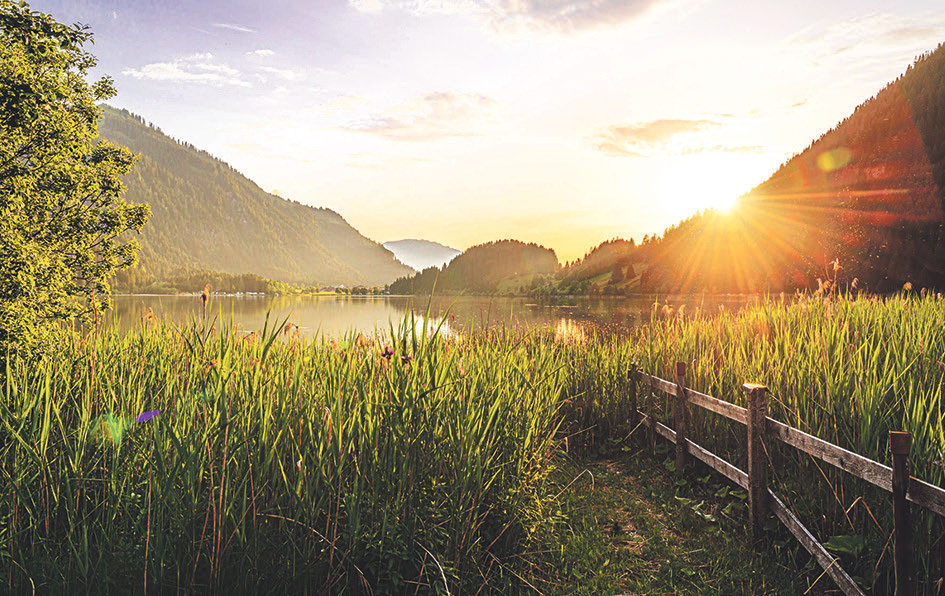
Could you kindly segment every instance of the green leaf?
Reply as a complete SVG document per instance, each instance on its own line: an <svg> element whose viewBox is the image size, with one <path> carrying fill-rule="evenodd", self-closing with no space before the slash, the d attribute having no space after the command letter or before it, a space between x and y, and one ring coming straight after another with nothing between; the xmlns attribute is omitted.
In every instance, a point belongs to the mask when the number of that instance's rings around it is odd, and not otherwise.
<svg viewBox="0 0 945 596"><path fill-rule="evenodd" d="M865 546L865 538L857 535L838 535L832 537L823 543L824 547L836 553L847 554L854 556L858 556L862 551Z"/></svg>

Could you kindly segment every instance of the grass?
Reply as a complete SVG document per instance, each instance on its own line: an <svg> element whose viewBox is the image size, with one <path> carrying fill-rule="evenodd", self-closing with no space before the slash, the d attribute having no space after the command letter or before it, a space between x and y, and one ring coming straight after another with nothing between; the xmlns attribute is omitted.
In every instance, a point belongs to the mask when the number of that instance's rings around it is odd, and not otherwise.
<svg viewBox="0 0 945 596"><path fill-rule="evenodd" d="M60 352L39 363L20 362L6 377L3 423L0 552L11 589L67 585L82 591L124 592L147 582L156 588L255 591L313 589L336 591L381 585L397 591L510 580L502 566L485 567L490 556L503 555L523 539L553 452L564 372L550 354L516 341L469 342L460 347L405 328L385 356L382 345L361 336L308 342L274 324L260 334L245 336L229 327L193 326L179 332L163 326L127 334L63 335ZM161 413L145 423L133 422L138 413L159 409Z"/></svg>
<svg viewBox="0 0 945 596"><path fill-rule="evenodd" d="M546 553L533 581L545 594L802 594L816 582L820 571L773 527L771 545L753 550L745 528L746 493L705 472L678 481L663 466L673 457L665 444L659 449L657 461L638 449L617 449L593 462L575 462L561 466L556 475L571 486L562 493L560 527L547 525L557 536L546 541L558 547ZM830 583L821 579L811 592L816 594Z"/></svg>
<svg viewBox="0 0 945 596"><path fill-rule="evenodd" d="M0 555L6 588L124 593L133 590L293 591L480 592L641 593L797 593L820 575L774 522L761 558L745 546L741 499L697 468L681 486L667 477L660 461L638 456L613 463L614 449L639 450L627 425L630 362L666 377L677 359L690 362L689 386L738 403L743 381L765 382L772 390L770 415L884 462L887 429L914 431L913 474L941 483L942 409L945 301L933 296L903 295L884 300L862 298L773 300L736 313L672 313L657 306L650 324L628 335L556 335L549 331L497 330L446 338L408 319L384 336L305 339L280 322L249 336L221 322L199 321L180 329L148 323L124 335L103 330L85 336L62 330L58 351L37 362L16 361L3 379L0 414ZM889 495L770 445L775 488L822 541L834 537L845 566L878 594L890 587ZM707 414L694 420L694 439L743 467L743 429ZM942 521L916 513L920 577L928 589L941 575ZM156 410L161 414L141 423L135 417ZM592 463L602 453L612 465Z"/></svg>
<svg viewBox="0 0 945 596"><path fill-rule="evenodd" d="M769 386L768 415L872 459L889 464L888 430L904 430L912 433L911 474L941 487L945 474L945 429L942 391L945 372L945 301L938 295L908 292L888 297L805 297L767 299L738 312L681 313L656 305L651 323L634 335L635 356L643 368L665 378L672 378L675 361L688 362L687 384L703 392L745 406L745 397L738 388L747 380ZM890 534L892 530L891 495L797 452L768 442L774 487L820 539L837 545L844 564L863 586L882 592L892 590ZM945 575L945 526L942 519L913 507L917 560L927 591ZM707 412L696 417L694 440L745 468L744 428Z"/></svg>

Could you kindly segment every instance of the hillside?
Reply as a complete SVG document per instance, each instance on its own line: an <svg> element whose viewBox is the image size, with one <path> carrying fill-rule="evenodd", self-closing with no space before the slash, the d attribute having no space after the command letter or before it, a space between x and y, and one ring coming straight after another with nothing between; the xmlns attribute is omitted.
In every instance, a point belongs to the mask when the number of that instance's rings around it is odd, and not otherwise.
<svg viewBox="0 0 945 596"><path fill-rule="evenodd" d="M107 107L98 127L101 136L140 154L135 167L124 180L127 189L123 197L131 202L151 204L152 216L140 236L139 266L132 270L119 273L117 286L138 287L188 271L203 270L234 274L252 273L271 279L296 283L384 285L412 270L396 260L391 252L357 232L336 212L322 208L314 208L267 193L229 165L190 145L173 140L135 115Z"/></svg>
<svg viewBox="0 0 945 596"><path fill-rule="evenodd" d="M832 279L835 259L840 267L837 280L878 291L896 290L908 281L917 287L945 288L945 235L943 209L945 173L945 45L919 58L905 73L859 107L848 117L780 167L770 178L743 197L733 214L702 213L665 232L661 239L641 248L638 259L650 265L640 282L644 291L672 292L700 290L738 292L818 287L817 279Z"/></svg>
<svg viewBox="0 0 945 596"><path fill-rule="evenodd" d="M521 294L532 290L560 269L554 250L532 243L528 244L514 240L502 240L471 247L442 268L430 267L411 277L402 278L391 284L390 291L394 294L430 294L435 289L437 293L512 294Z"/></svg>
<svg viewBox="0 0 945 596"><path fill-rule="evenodd" d="M787 291L819 288L818 281L832 280L879 292L895 291L908 282L917 287L945 289L945 57L945 45L921 57L898 78L860 106L848 117L785 163L771 177L741 198L732 213L704 211L664 231L661 237L647 237L638 245L622 240L607 241L561 271L556 281L538 289L539 294L594 294Z"/></svg>
<svg viewBox="0 0 945 596"><path fill-rule="evenodd" d="M401 240L384 242L383 246L394 254L399 261L418 271L431 267L441 267L449 263L455 256L459 255L462 251L432 241L413 239L405 239Z"/></svg>

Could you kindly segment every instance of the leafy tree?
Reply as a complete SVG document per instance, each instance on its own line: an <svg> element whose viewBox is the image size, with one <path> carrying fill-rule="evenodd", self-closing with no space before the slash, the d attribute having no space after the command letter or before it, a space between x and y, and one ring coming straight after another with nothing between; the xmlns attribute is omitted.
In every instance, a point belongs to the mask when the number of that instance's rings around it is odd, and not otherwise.
<svg viewBox="0 0 945 596"><path fill-rule="evenodd" d="M88 317L109 306L108 273L135 263L136 243L120 236L123 232L140 230L150 214L147 205L131 205L122 200L121 176L130 170L135 157L127 150L106 142L96 142L97 122L102 110L95 104L115 94L112 81L106 77L92 83L85 81L89 71L97 62L82 46L92 38L86 26L60 24L47 15L31 11L27 4L0 0L0 352L37 345L50 321Z"/></svg>

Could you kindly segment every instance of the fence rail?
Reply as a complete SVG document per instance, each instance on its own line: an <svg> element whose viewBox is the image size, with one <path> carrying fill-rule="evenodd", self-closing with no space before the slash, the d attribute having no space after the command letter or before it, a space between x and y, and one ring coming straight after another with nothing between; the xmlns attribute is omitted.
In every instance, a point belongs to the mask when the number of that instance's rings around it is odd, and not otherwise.
<svg viewBox="0 0 945 596"><path fill-rule="evenodd" d="M915 589L913 540L907 501L925 508L941 516L945 516L945 490L908 475L908 456L911 445L910 434L890 430L890 447L893 463L891 468L766 416L766 386L745 383L743 388L748 393L749 407L745 408L685 387L686 364L677 362L675 383L632 368L631 418L648 427L651 452L655 447L655 437L660 436L676 445L676 472L681 475L686 467L687 456L691 456L749 492L749 524L753 538L760 536L762 523L771 511L805 548L846 595L863 595L862 591L842 568L839 563L774 493L767 487L767 467L763 441L769 436L893 494L894 510L894 554L896 595L913 594ZM748 472L744 471L688 439L686 435L689 403L745 425L748 438ZM675 430L655 420L653 400L648 401L646 411L637 410L637 384L675 397L673 412Z"/></svg>

